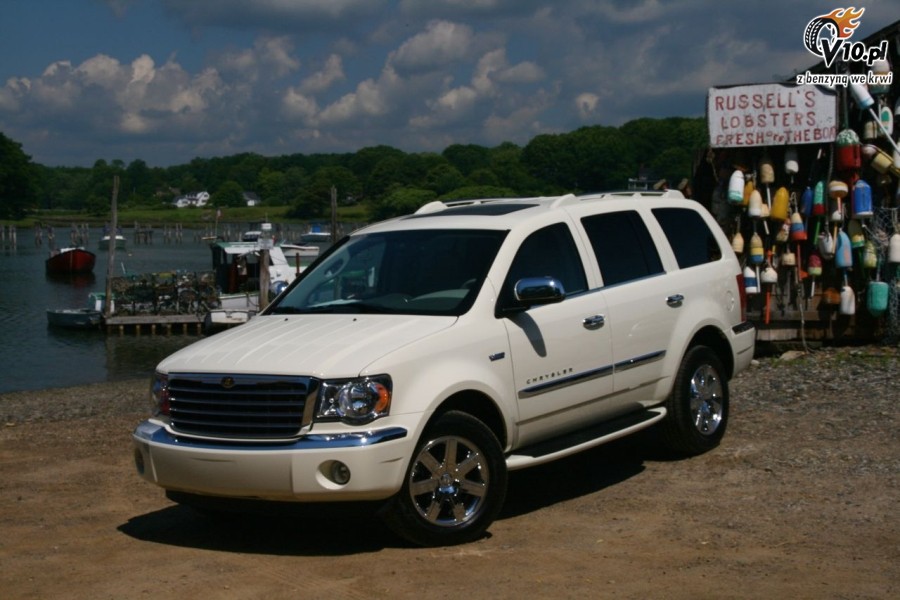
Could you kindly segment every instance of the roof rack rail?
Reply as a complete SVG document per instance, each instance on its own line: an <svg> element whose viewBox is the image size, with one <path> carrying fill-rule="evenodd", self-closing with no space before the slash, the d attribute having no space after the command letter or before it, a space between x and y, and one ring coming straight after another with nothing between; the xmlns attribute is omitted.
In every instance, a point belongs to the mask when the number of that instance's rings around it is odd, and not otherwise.
<svg viewBox="0 0 900 600"><path fill-rule="evenodd" d="M599 192L579 196L579 199L586 200L590 200L599 199L607 197L628 198L638 198L647 197L677 199L683 199L685 198L681 191L677 190L666 190L662 191L656 190L615 190L613 191Z"/></svg>

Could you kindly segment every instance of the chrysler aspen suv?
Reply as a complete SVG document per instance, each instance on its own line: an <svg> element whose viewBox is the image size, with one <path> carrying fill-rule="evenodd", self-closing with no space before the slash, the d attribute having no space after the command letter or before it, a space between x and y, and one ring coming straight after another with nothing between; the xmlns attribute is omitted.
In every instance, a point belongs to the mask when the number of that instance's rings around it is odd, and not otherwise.
<svg viewBox="0 0 900 600"><path fill-rule="evenodd" d="M565 457L657 424L662 439L679 454L696 454L715 448L725 433L729 412L728 381L752 361L756 330L746 319L741 266L721 230L702 206L674 192L484 200L427 204L414 214L362 228L329 248L262 312L247 323L195 343L160 362L151 386L155 413L133 432L134 459L140 476L164 488L173 500L198 507L211 500L303 502L380 501L380 514L394 531L418 545L450 545L480 538L497 515L506 496L508 472Z"/></svg>

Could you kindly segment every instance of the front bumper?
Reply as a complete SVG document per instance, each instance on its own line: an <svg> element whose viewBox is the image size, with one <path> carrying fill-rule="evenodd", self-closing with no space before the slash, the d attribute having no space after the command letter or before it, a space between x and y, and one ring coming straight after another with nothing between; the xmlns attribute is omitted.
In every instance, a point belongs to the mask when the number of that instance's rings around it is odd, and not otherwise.
<svg viewBox="0 0 900 600"><path fill-rule="evenodd" d="M134 458L138 472L143 478L168 490L215 496L291 501L376 500L388 498L400 489L414 441L402 425L360 432L334 433L307 435L287 445L243 444L220 444L176 437L160 422L148 420L141 423L133 433ZM332 475L337 460L349 470L349 480L338 484Z"/></svg>

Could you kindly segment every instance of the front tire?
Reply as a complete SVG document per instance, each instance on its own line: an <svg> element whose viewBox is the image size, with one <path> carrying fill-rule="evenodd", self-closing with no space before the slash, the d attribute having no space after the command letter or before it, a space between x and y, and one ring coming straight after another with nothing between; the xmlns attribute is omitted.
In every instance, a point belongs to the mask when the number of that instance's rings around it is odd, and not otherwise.
<svg viewBox="0 0 900 600"><path fill-rule="evenodd" d="M690 455L700 454L717 447L725 433L729 411L729 393L722 363L711 349L705 346L695 346L686 353L676 375L673 388L666 402L667 415L662 424L663 439L668 447L678 453Z"/></svg>
<svg viewBox="0 0 900 600"><path fill-rule="evenodd" d="M386 507L383 516L386 523L394 532L412 543L423 546L453 545L473 541L481 537L498 514L505 497L507 485L507 469L501 445L491 430L479 420L466 413L451 411L442 415L428 428L416 447L402 488Z"/></svg>

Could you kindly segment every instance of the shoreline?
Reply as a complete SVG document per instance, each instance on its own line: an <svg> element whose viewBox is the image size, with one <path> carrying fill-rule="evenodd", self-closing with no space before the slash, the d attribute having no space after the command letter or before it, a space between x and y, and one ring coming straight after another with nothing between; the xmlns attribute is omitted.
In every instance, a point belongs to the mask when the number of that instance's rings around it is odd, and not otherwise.
<svg viewBox="0 0 900 600"><path fill-rule="evenodd" d="M92 383L73 386L0 393L0 420L7 427L36 422L49 422L112 416L117 415L133 415L139 417L150 412L149 379L143 378L136 378L119 381Z"/></svg>

